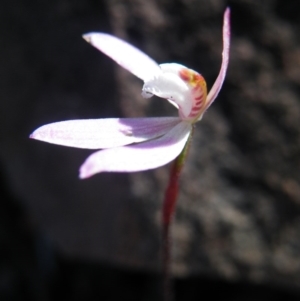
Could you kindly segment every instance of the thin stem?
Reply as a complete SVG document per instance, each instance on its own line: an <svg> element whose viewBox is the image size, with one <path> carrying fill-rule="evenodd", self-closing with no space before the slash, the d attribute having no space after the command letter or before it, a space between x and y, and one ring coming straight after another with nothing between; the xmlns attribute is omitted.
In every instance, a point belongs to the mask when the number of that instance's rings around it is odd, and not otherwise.
<svg viewBox="0 0 300 301"><path fill-rule="evenodd" d="M173 218L175 212L177 196L178 196L179 182L180 174L185 162L191 141L193 130L193 128L185 146L179 156L175 160L171 168L169 181L168 186L166 190L165 195L163 206L162 220L163 230L162 236L163 242L163 287L164 301L173 301L173 293L171 281L171 249L172 243L170 229Z"/></svg>

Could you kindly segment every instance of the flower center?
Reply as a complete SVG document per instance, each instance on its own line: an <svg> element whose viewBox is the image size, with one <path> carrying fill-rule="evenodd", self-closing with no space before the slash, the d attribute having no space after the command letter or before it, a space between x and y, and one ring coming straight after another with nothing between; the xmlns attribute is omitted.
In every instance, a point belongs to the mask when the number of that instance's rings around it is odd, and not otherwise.
<svg viewBox="0 0 300 301"><path fill-rule="evenodd" d="M144 83L142 95L147 98L153 95L166 99L179 109L179 115L181 119L189 121L192 123L196 122L201 116L205 109L205 104L207 93L206 83L203 77L197 72L182 65L174 63L160 64L161 71L152 78Z"/></svg>
<svg viewBox="0 0 300 301"><path fill-rule="evenodd" d="M192 97L192 108L187 118L188 119L196 120L200 117L203 112L203 108L204 108L207 95L207 88L205 79L198 73L191 69L185 68L184 68L179 71L179 75L181 79L187 83L190 89Z"/></svg>

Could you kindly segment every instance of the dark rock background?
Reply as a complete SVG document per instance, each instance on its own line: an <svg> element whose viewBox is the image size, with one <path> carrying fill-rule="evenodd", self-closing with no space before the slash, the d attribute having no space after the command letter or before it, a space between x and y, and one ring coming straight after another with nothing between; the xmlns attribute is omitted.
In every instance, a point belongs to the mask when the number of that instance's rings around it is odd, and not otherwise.
<svg viewBox="0 0 300 301"><path fill-rule="evenodd" d="M0 174L1 178L0 227L0 300L7 300L120 300L160 300L160 213L163 194L168 180L168 166L152 171L133 174L101 174L84 181L77 180L78 168L90 151L62 147L29 140L28 135L38 126L55 121L79 118L87 118L172 115L176 114L169 104L158 99L145 100L140 97L141 82L83 41L80 35L89 31L103 31L115 34L131 42L160 62L175 61L200 71L211 86L219 70L222 44L221 36L222 16L227 4L232 10L232 43L230 64L227 79L218 99L197 126L190 154L182 176L181 189L174 227L173 269L177 300L197 300L205 297L235 300L296 300L300 294L300 97L300 30L299 2L295 0L231 0L147 0L99 0L7 1L0 2Z"/></svg>

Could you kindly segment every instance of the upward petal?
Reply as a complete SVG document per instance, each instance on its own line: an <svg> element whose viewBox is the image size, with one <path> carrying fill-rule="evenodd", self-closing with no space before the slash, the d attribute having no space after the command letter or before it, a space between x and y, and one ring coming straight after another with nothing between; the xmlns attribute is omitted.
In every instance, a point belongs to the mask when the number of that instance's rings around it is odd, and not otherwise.
<svg viewBox="0 0 300 301"><path fill-rule="evenodd" d="M229 60L230 40L230 10L231 9L227 8L224 14L223 25L223 44L222 61L221 68L218 76L214 84L208 94L206 102L206 109L210 106L217 96L221 88L224 81L227 70Z"/></svg>
<svg viewBox="0 0 300 301"><path fill-rule="evenodd" d="M83 38L96 48L104 53L116 62L121 66L129 71L144 81L152 77L161 71L157 63L151 58L140 50L128 43L118 38L108 34L102 33L92 33L94 32L83 35Z"/></svg>
<svg viewBox="0 0 300 301"><path fill-rule="evenodd" d="M35 130L30 136L31 138L55 144L73 147L91 149L108 148L120 146L152 139L161 136L167 132L180 122L179 117L153 117L151 118L119 118L97 119L77 120L63 121L45 125Z"/></svg>
<svg viewBox="0 0 300 301"><path fill-rule="evenodd" d="M132 145L108 149L96 152L89 156L80 169L80 178L87 178L97 173L104 172L134 172L157 168L168 163L177 157L182 150L190 134L192 126L189 122L182 121L162 137L149 141Z"/></svg>

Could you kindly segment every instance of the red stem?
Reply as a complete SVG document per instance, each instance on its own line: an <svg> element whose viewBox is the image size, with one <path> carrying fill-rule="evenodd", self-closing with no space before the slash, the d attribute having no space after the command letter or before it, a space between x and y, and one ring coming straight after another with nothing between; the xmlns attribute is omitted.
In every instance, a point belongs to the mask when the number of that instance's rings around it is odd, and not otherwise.
<svg viewBox="0 0 300 301"><path fill-rule="evenodd" d="M175 160L171 168L170 175L169 183L166 191L163 206L162 220L163 228L163 267L163 283L164 301L173 301L173 291L171 285L171 240L170 229L173 218L175 211L177 198L178 194L180 173L184 165L185 160L187 155L190 144L193 131L193 129L184 148L180 154Z"/></svg>
<svg viewBox="0 0 300 301"><path fill-rule="evenodd" d="M176 203L178 192L178 188L179 184L178 182L180 174L176 169L177 164L175 160L172 166L170 176L169 184L166 191L165 196L163 207L163 268L163 283L164 301L169 301L173 300L173 297L171 285L171 269L170 271L171 265L171 244L170 229L171 221L174 215Z"/></svg>

